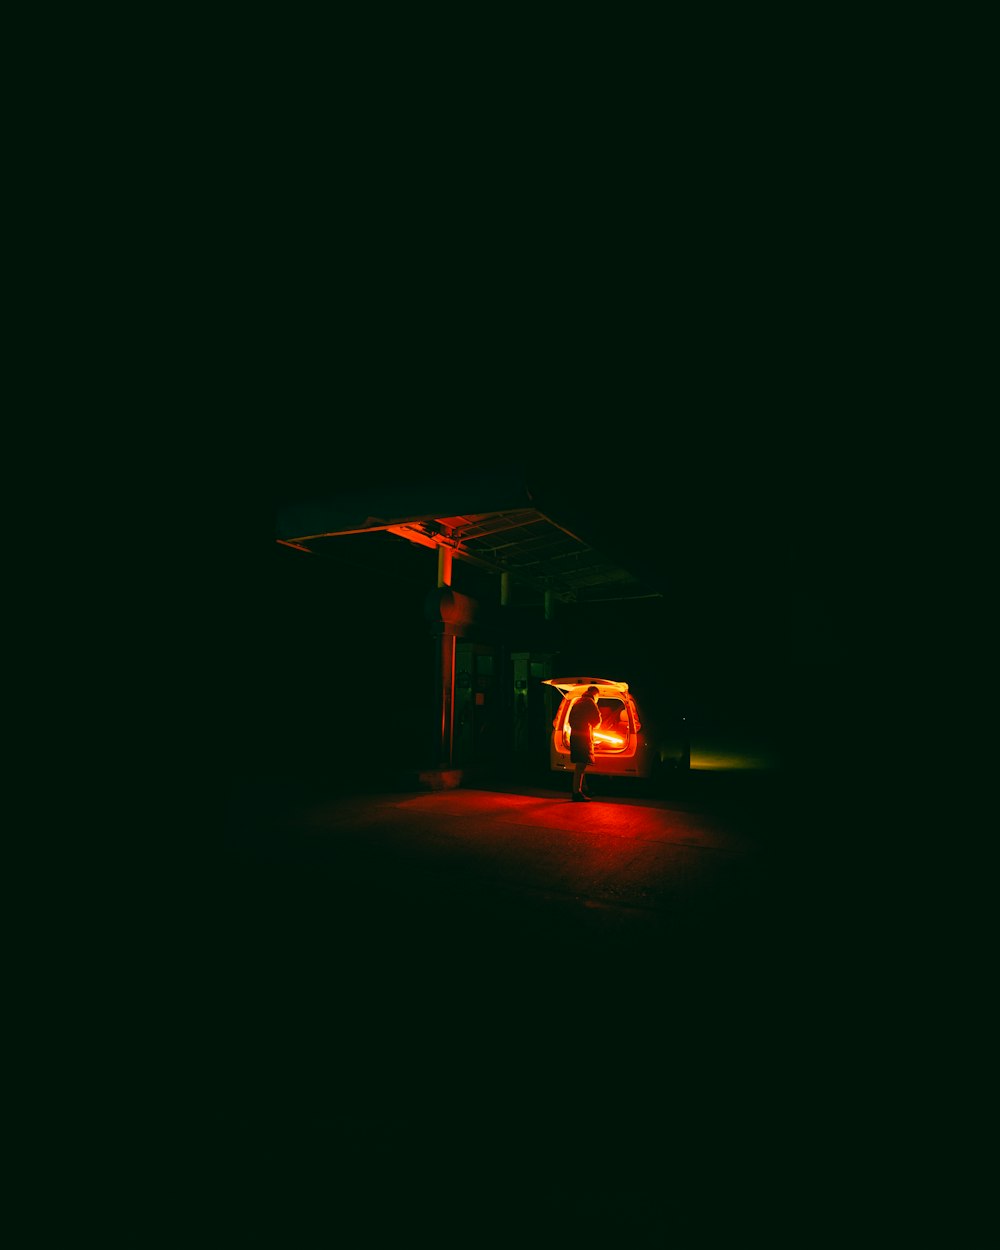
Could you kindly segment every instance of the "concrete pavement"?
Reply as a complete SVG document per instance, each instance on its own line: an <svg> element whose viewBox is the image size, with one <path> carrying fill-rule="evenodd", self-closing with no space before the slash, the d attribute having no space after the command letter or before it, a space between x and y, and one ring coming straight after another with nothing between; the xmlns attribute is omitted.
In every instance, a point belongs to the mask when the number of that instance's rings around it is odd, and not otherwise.
<svg viewBox="0 0 1000 1250"><path fill-rule="evenodd" d="M432 792L348 780L274 778L246 782L232 793L220 876L212 887L214 1012L224 1023L232 1112L290 1124L353 1124L362 1135L378 1125L449 1124L449 1140L467 1130L484 1146L483 1123L516 1125L541 1115L568 1147L579 1125L668 1123L682 1100L711 1103L775 1086L774 1066L803 1029L816 982L816 947L827 922L809 824L774 777L703 775L677 794L654 799L594 778L595 802L576 805L546 778L495 780Z"/></svg>

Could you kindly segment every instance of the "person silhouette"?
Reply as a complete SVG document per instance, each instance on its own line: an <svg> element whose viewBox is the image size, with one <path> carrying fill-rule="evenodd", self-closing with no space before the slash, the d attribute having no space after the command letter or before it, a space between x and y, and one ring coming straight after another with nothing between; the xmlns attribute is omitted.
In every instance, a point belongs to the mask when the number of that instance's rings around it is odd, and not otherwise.
<svg viewBox="0 0 1000 1250"><path fill-rule="evenodd" d="M597 705L599 690L597 686L591 685L571 708L568 717L570 729L570 758L575 767L572 775L571 790L572 801L579 802L591 801L583 791L584 777L587 765L595 763L593 731L601 722L601 715Z"/></svg>

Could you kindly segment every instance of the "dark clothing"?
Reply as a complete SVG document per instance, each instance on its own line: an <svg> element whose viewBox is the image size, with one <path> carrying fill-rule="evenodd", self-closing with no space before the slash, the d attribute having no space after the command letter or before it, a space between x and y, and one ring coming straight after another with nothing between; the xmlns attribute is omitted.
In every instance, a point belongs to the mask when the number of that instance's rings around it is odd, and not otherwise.
<svg viewBox="0 0 1000 1250"><path fill-rule="evenodd" d="M601 715L593 699L583 696L572 707L568 716L570 731L570 760L575 764L593 764L595 760L593 740L593 731L601 722Z"/></svg>
<svg viewBox="0 0 1000 1250"><path fill-rule="evenodd" d="M590 739L581 734L570 734L570 759L573 764L595 764L595 757L593 744Z"/></svg>

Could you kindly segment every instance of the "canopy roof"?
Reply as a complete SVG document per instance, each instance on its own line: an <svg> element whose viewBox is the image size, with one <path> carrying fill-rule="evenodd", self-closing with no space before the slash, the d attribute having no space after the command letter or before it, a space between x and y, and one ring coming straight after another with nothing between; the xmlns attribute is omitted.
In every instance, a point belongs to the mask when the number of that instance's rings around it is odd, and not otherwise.
<svg viewBox="0 0 1000 1250"><path fill-rule="evenodd" d="M520 471L503 469L457 477L396 482L280 504L276 513L276 539L285 545L320 554L329 543L349 535L384 532L425 547L450 549L454 558L468 562L569 602L641 597L650 593L633 573L591 544L553 510L545 505Z"/></svg>

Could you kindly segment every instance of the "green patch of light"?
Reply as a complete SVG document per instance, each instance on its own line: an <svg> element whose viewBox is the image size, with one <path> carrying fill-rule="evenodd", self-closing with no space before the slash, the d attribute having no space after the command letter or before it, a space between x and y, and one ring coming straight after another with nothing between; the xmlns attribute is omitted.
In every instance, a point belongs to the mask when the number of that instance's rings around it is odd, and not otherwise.
<svg viewBox="0 0 1000 1250"><path fill-rule="evenodd" d="M778 762L774 752L760 748L709 746L700 747L692 743L691 756L691 770L717 771L750 770L771 770L777 768Z"/></svg>

